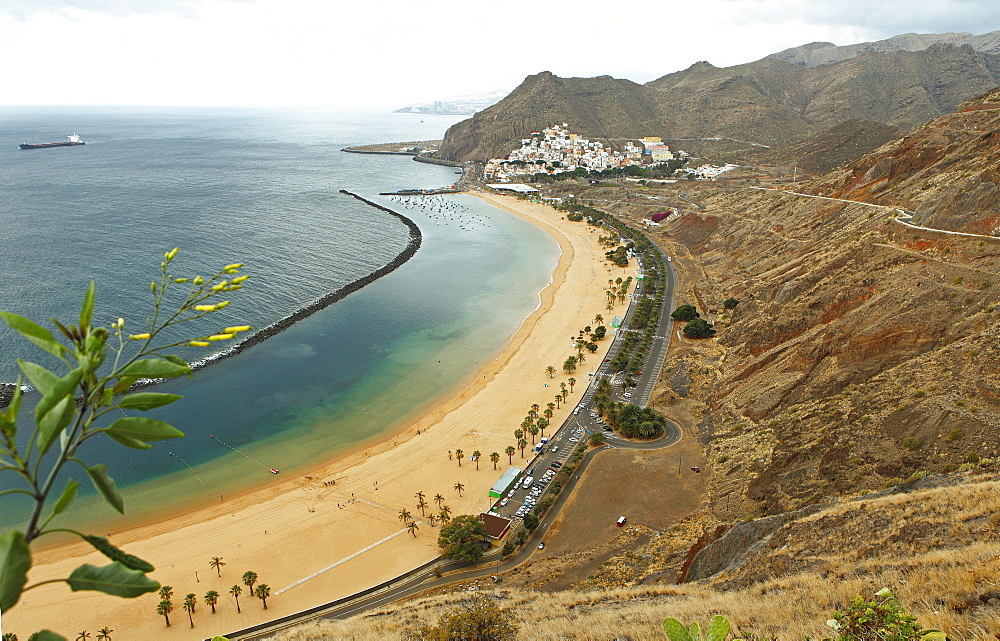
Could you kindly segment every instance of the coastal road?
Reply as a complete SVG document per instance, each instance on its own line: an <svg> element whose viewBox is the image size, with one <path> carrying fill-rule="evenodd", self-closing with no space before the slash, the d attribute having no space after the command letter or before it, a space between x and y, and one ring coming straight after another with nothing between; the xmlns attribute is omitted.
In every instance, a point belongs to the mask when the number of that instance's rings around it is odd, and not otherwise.
<svg viewBox="0 0 1000 641"><path fill-rule="evenodd" d="M669 447L681 438L681 429L668 419L663 437L653 441L632 441L620 437L609 431L600 419L591 415L594 388L599 377L612 375L609 362L602 362L596 369L576 408L552 435L546 447L527 464L526 475L540 476L555 463L562 465L591 433L602 432L608 444L588 451L535 531L531 533L520 550L506 560L500 560L501 548L494 548L476 564L453 561L436 560L374 588L303 612L226 635L231 641L261 639L282 630L316 619L344 619L419 593L459 582L502 575L527 561L536 550L593 459L602 452L613 449L653 450ZM657 244L652 244L662 256L665 269L664 305L661 311L655 338L651 346L643 372L637 379L630 398L619 399L644 407L652 393L669 346L676 275L672 261ZM511 519L530 491L519 482L501 513ZM644 295L645 282L639 281L622 324L623 328L628 326L638 302ZM607 355L607 359L614 359L626 331L618 331ZM645 265L639 260L641 271L648 272Z"/></svg>

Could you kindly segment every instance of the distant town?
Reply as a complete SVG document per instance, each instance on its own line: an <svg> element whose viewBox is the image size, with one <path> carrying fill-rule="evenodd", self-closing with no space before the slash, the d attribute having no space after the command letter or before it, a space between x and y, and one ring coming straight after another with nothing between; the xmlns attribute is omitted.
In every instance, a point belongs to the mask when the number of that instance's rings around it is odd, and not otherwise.
<svg viewBox="0 0 1000 641"><path fill-rule="evenodd" d="M540 174L552 175L584 169L590 171L602 171L631 167L657 167L678 159L685 160L691 157L682 150L673 151L658 137L648 137L635 141L626 141L620 150L570 132L568 123L562 123L544 129L540 132L531 132L530 137L521 140L521 147L513 151L505 158L490 159L484 167L484 180L501 183L516 181ZM695 168L682 168L683 172L702 179L710 179L737 166L733 165L715 166L706 164Z"/></svg>

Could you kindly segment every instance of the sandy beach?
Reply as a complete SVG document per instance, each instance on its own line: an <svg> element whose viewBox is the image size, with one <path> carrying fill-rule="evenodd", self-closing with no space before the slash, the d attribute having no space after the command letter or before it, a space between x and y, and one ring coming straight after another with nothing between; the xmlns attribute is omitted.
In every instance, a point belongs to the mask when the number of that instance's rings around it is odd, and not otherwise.
<svg viewBox="0 0 1000 641"><path fill-rule="evenodd" d="M225 503L112 534L111 541L157 566L152 577L174 591L170 628L156 612L157 594L126 600L89 592L71 593L64 584L48 585L25 593L19 606L3 616L3 632L15 632L22 638L44 626L71 638L110 625L116 639L203 639L304 610L382 582L436 557L438 528L422 518L415 494L423 491L431 513L436 513L435 495L442 495L452 515L477 513L491 507L488 490L509 466L505 447L516 444L513 434L534 402L545 408L569 377L560 366L573 351L570 340L599 313L607 319L624 313L624 303L608 313L604 291L609 277L634 275L634 267L610 271L594 227L567 221L551 207L502 196L478 194L485 201L538 225L558 241L562 252L550 285L541 291L539 307L523 323L500 355L472 376L466 387L415 423L377 443L315 469L309 476L282 479L276 485L227 499ZM65 576L81 563L104 565L107 560L79 543L37 551L29 583ZM578 381L566 404L554 414L552 424L558 427L577 402L611 342L610 335L572 376ZM272 588L266 611L243 585L239 614L229 591L249 569ZM195 593L199 601L192 630L181 605L187 593ZM418 520L415 537L405 530L398 513L405 508ZM209 589L221 594L215 615L202 601ZM208 565L212 557L222 557L221 577ZM496 471L488 456L494 450L502 455ZM461 463L448 455L459 448L466 454ZM519 450L513 457L513 466L525 466ZM475 449L483 453L478 465L469 459ZM549 364L558 370L553 379L544 372ZM461 497L454 487L463 484Z"/></svg>

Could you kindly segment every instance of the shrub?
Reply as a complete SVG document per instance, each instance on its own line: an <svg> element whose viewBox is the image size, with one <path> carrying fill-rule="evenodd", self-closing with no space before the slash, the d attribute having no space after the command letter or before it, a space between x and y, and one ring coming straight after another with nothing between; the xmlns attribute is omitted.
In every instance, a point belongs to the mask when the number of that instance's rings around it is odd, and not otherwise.
<svg viewBox="0 0 1000 641"><path fill-rule="evenodd" d="M703 319L698 318L689 322L683 329L683 333L690 338L705 338L713 336L716 332L713 328L713 326Z"/></svg>
<svg viewBox="0 0 1000 641"><path fill-rule="evenodd" d="M519 630L512 608L501 608L494 599L483 595L477 595L462 603L459 607L442 615L436 626L425 626L419 629L415 636L407 635L410 639L420 639L430 641L443 641L457 639L475 639L479 641L504 641L517 639Z"/></svg>
<svg viewBox="0 0 1000 641"><path fill-rule="evenodd" d="M906 449L913 450L919 449L922 445L922 441L919 437L911 437L902 438L901 445L906 448Z"/></svg>
<svg viewBox="0 0 1000 641"><path fill-rule="evenodd" d="M732 297L730 297L724 301L723 305L725 309L731 310L736 308L740 301Z"/></svg>
<svg viewBox="0 0 1000 641"><path fill-rule="evenodd" d="M673 319L683 321L691 321L701 316L693 305L681 305L675 309L671 316Z"/></svg>
<svg viewBox="0 0 1000 641"><path fill-rule="evenodd" d="M876 593L874 600L868 601L858 595L844 613L836 612L827 624L838 632L837 641L866 641L876 639L890 641L906 641L924 639L947 639L946 635L934 630L923 629L914 616L906 611L888 588L883 588Z"/></svg>
<svg viewBox="0 0 1000 641"><path fill-rule="evenodd" d="M980 461L980 457L977 452L972 451L967 454L965 458L966 463L978 464Z"/></svg>

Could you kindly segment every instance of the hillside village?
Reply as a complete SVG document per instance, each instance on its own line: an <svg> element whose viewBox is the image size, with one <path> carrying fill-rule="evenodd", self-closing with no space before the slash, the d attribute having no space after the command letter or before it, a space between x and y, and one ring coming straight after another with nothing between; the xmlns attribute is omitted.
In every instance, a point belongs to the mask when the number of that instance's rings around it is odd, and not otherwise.
<svg viewBox="0 0 1000 641"><path fill-rule="evenodd" d="M681 150L673 151L658 137L646 137L638 141L626 141L621 151L612 148L599 141L592 140L575 133L570 133L568 123L561 123L544 129L540 132L532 132L530 137L521 140L521 147L510 152L506 158L495 158L488 160L483 171L484 179L488 182L509 182L540 174L553 175L583 169L594 171L601 171L633 167L656 167L675 159L688 159L691 155ZM694 168L684 168L684 172L699 178L712 178L737 166L732 164L721 166L704 164Z"/></svg>

